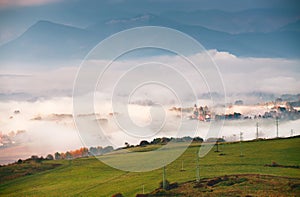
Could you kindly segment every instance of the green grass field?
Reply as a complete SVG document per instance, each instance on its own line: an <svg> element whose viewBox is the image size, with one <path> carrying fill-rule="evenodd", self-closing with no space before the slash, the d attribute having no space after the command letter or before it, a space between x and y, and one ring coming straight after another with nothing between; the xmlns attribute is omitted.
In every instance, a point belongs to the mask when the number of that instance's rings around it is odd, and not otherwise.
<svg viewBox="0 0 300 197"><path fill-rule="evenodd" d="M0 185L0 196L100 196L111 196L116 193L121 193L125 196L134 196L138 193L142 193L144 188L145 194L157 189L162 178L162 169L149 172L144 172L136 173L117 170L102 163L94 157L71 160L47 161L43 161L44 164L62 164L57 167L43 171L4 181ZM278 167L268 167L264 164L272 164L272 162L286 166L300 166L300 137L296 138L259 141L243 142L242 147L243 157L240 157L240 143L234 143L223 144L219 147L221 152L214 152L215 149L211 150L208 155L200 159L200 174L201 178L209 178L226 175L237 174L260 174L300 178L300 168ZM196 179L196 153L200 145L194 144L188 148L184 154L175 161L166 167L167 179L171 182L176 182L181 183ZM3 173L14 173L13 170L9 171L5 171L6 167L0 167L1 176L6 175ZM152 150L148 146L143 149ZM183 161L184 171L181 171ZM143 151L138 149L134 151Z"/></svg>

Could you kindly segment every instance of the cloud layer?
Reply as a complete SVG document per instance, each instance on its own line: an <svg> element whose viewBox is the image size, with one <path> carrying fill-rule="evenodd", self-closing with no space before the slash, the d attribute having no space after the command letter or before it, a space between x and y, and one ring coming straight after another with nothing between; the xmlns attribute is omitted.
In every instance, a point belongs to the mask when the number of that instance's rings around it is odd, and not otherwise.
<svg viewBox="0 0 300 197"><path fill-rule="evenodd" d="M208 52L218 67L224 83L225 90L228 95L237 93L260 92L264 92L276 94L281 94L288 93L295 94L299 93L300 85L300 61L296 60L269 58L238 58L228 53L212 50ZM110 90L127 75L131 74L133 78L139 79L144 76L152 76L158 78L161 74L161 78L175 82L172 78L173 74L173 68L179 68L182 75L188 80L198 82L192 85L198 93L205 93L221 87L214 88L214 81L216 78L209 67L205 67L206 63L212 60L208 60L201 53L188 58L200 66L200 74L189 68L182 58L175 56L164 56L115 61L109 68L103 76L103 80L98 85L98 90L104 91L106 89ZM0 97L2 101L4 98L20 100L16 97L27 95L27 99L31 96L32 98L47 97L71 96L74 82L79 67L61 67L56 69L36 70L37 65L28 70L28 68L22 69L21 64L18 69L13 70L8 67L1 67L0 72L1 83L0 90ZM157 72L160 68L152 62L169 65L165 72ZM136 69L135 73L129 71L134 67L143 65L144 64L150 64L144 69ZM97 60L92 63L97 68L97 62L102 60ZM107 65L110 61L104 61ZM154 65L156 69L151 69ZM93 71L89 74L95 74ZM169 69L171 73L167 73ZM181 91L185 91L184 87ZM188 96L189 92L185 92ZM180 82L179 84L175 86L180 86Z"/></svg>

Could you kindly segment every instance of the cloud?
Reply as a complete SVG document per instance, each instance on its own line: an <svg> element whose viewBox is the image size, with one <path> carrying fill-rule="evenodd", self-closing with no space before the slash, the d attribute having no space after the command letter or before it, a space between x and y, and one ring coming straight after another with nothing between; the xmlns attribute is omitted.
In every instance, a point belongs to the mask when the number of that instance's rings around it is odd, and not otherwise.
<svg viewBox="0 0 300 197"><path fill-rule="evenodd" d="M225 87L228 93L235 93L258 92L266 92L276 94L282 94L289 93L294 94L299 93L300 85L300 81L299 79L300 75L299 60L294 60L275 58L244 58L230 57L230 54L221 56L219 55L213 56L215 61L219 67L223 77L224 81Z"/></svg>
<svg viewBox="0 0 300 197"><path fill-rule="evenodd" d="M32 98L39 97L65 96L70 96L72 93L72 88L73 82L76 76L77 68L73 67L64 67L45 71L31 71L20 69L17 71L9 71L6 69L2 70L2 74L0 74L1 84L0 92L5 98L5 95L18 95L24 98L24 95L31 95ZM11 96L7 97L11 99ZM19 100L18 98L15 99Z"/></svg>
<svg viewBox="0 0 300 197"><path fill-rule="evenodd" d="M111 93L116 84L119 83L119 96L121 96L125 87L134 86L133 82L141 81L145 79L162 80L179 93L186 98L190 98L191 92L187 85L184 83L187 79L198 94L206 93L212 90L209 86L214 86L216 78L215 74L207 64L210 60L202 54L196 54L188 58L197 64L201 64L200 70L200 74L195 72L180 56L162 56L133 59L127 59L113 62L103 76L101 83L98 84L96 91L104 93L106 97L110 97L109 93ZM300 73L299 60L294 60L275 58L244 58L238 57L226 52L219 52L215 50L207 51L219 68L227 95L240 93L261 92L265 92L278 95L288 93L295 94L299 93L300 85ZM54 65L52 69L38 69L38 65L34 66L30 69L24 69L21 64L17 69L3 66L0 70L0 100L15 98L17 100L26 98L30 100L29 95L33 98L46 98L66 96L71 97L76 74L79 68L74 66L67 65L58 67ZM136 91L134 102L146 98L151 94L154 98L156 93L164 94L164 88L161 86L158 92L153 86L144 86ZM96 70L99 64L108 64L110 61L102 60L92 60L87 64L96 66ZM132 69L133 67L144 64L146 66L136 69ZM164 99L168 102L169 95L165 94ZM89 74L99 73L95 70L91 70ZM173 67L176 67L180 74L176 73ZM180 78L181 73L186 78ZM213 90L218 90L219 86ZM176 90L180 89L180 92Z"/></svg>
<svg viewBox="0 0 300 197"><path fill-rule="evenodd" d="M0 8L7 7L22 7L33 6L37 6L47 4L53 3L61 1L62 0L0 0Z"/></svg>

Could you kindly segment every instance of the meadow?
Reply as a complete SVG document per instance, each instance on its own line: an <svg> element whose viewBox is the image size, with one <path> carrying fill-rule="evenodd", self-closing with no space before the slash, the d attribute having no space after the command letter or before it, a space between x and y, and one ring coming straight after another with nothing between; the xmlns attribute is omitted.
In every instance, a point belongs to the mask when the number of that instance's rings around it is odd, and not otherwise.
<svg viewBox="0 0 300 197"><path fill-rule="evenodd" d="M0 196L111 196L117 193L121 193L125 196L134 196L139 193L150 193L160 186L158 185L162 180L162 169L146 172L127 172L115 169L106 165L93 157L88 157L71 160L60 160L42 161L40 165L51 166L56 166L53 168L46 168L43 170L32 171L32 173L23 173L22 176L12 176L22 169L16 166L24 164L16 164L9 166L0 166ZM204 157L200 159L200 177L202 180L221 176L237 174L253 174L279 176L281 177L300 178L300 154L299 150L300 146L300 137L292 138L264 140L231 143L224 143L219 145L219 152L215 152L216 148L214 148ZM166 177L169 182L176 182L180 184L196 179L196 171L197 161L196 157L200 144L194 142L180 157L170 164L166 166ZM151 145L144 147L134 148L134 151L145 151L152 150ZM32 165L33 169L39 167Z"/></svg>

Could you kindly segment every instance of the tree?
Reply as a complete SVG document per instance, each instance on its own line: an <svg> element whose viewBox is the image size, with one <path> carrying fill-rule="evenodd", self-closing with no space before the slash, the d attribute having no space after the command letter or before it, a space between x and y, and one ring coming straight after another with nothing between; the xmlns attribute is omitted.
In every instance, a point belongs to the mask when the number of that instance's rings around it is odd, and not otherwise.
<svg viewBox="0 0 300 197"><path fill-rule="evenodd" d="M104 148L103 147L102 154L103 154L111 152L114 150L112 146L108 146Z"/></svg>
<svg viewBox="0 0 300 197"><path fill-rule="evenodd" d="M66 159L72 159L73 158L72 154L68 151L64 154L66 155Z"/></svg>
<svg viewBox="0 0 300 197"><path fill-rule="evenodd" d="M40 158L36 155L32 155L31 157L31 161L32 160L39 163L45 158L41 157Z"/></svg>
<svg viewBox="0 0 300 197"><path fill-rule="evenodd" d="M57 152L54 154L55 160L60 160L61 158L61 154Z"/></svg>
<svg viewBox="0 0 300 197"><path fill-rule="evenodd" d="M205 141L208 142L225 142L225 139L221 138L209 138Z"/></svg>
<svg viewBox="0 0 300 197"><path fill-rule="evenodd" d="M54 159L53 155L49 154L46 156L47 161L48 160L53 160Z"/></svg>
<svg viewBox="0 0 300 197"><path fill-rule="evenodd" d="M125 142L125 145L127 148L131 146L130 145L128 142Z"/></svg>
<svg viewBox="0 0 300 197"><path fill-rule="evenodd" d="M140 143L140 146L146 146L150 144L148 141L144 140L143 139Z"/></svg>
<svg viewBox="0 0 300 197"><path fill-rule="evenodd" d="M81 156L81 157L85 157L88 156L88 151L89 153L88 148L84 147L82 148L80 148Z"/></svg>
<svg viewBox="0 0 300 197"><path fill-rule="evenodd" d="M31 158L33 160L38 160L40 158L36 155L32 155Z"/></svg>
<svg viewBox="0 0 300 197"><path fill-rule="evenodd" d="M89 150L89 155L97 156L98 154L98 149L95 147L90 147Z"/></svg>
<svg viewBox="0 0 300 197"><path fill-rule="evenodd" d="M66 154L62 152L61 154L60 152L60 158L62 159L66 159Z"/></svg>
<svg viewBox="0 0 300 197"><path fill-rule="evenodd" d="M160 144L161 142L161 138L156 138L152 140L151 144Z"/></svg>
<svg viewBox="0 0 300 197"><path fill-rule="evenodd" d="M193 142L203 142L203 139L200 137L194 137L193 140Z"/></svg>
<svg viewBox="0 0 300 197"><path fill-rule="evenodd" d="M166 137L163 137L161 140L161 144L168 144L166 143L170 142L171 139Z"/></svg>
<svg viewBox="0 0 300 197"><path fill-rule="evenodd" d="M189 142L193 140L190 136L186 136L182 138L183 142Z"/></svg>
<svg viewBox="0 0 300 197"><path fill-rule="evenodd" d="M98 146L97 149L97 153L98 151L97 155L102 155L103 153L103 147L102 146Z"/></svg>
<svg viewBox="0 0 300 197"><path fill-rule="evenodd" d="M236 100L234 104L237 105L243 105L244 104L242 100Z"/></svg>

